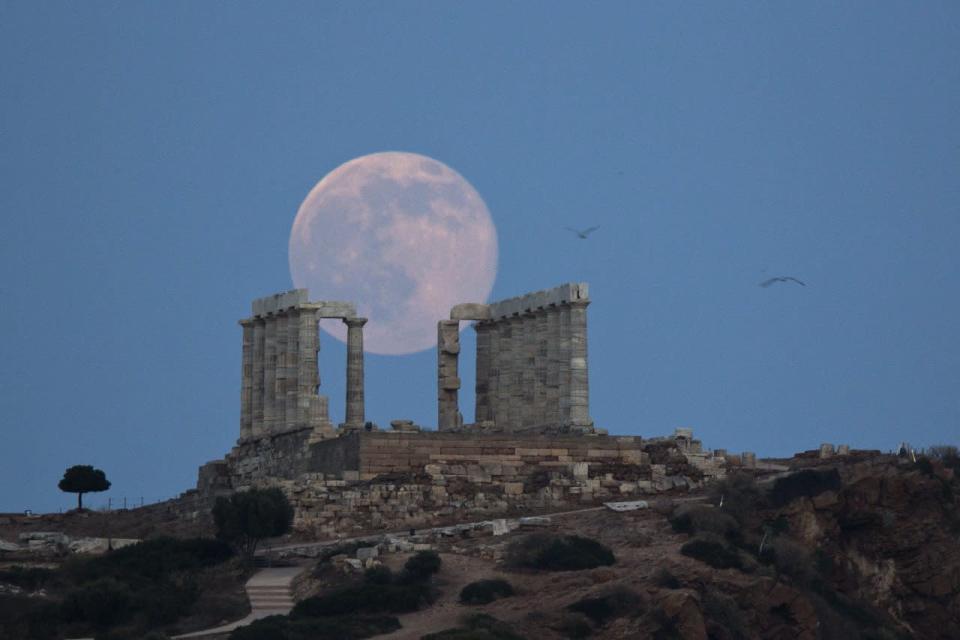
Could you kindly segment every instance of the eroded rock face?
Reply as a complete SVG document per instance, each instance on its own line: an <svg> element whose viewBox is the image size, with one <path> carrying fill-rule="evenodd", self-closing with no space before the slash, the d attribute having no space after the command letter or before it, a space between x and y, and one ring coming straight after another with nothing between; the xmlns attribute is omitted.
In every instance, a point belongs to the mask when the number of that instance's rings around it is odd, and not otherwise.
<svg viewBox="0 0 960 640"><path fill-rule="evenodd" d="M831 581L838 591L872 603L919 637L932 638L960 637L960 507L955 496L952 472L936 465L926 468L887 457L841 467L844 483L841 490L795 500L780 511L788 519L791 533L819 550L823 559L833 565Z"/></svg>

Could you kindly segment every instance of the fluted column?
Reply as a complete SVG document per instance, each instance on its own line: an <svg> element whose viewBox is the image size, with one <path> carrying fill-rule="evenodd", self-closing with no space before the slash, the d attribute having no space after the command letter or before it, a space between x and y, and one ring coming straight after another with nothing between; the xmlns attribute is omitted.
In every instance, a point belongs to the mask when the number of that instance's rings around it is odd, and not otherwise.
<svg viewBox="0 0 960 640"><path fill-rule="evenodd" d="M559 343L560 339L560 317L559 310L552 305L545 310L547 322L546 386L545 411L545 423L551 427L556 428L561 422L559 403L560 395L560 385L559 381L560 373Z"/></svg>
<svg viewBox="0 0 960 640"><path fill-rule="evenodd" d="M275 400L274 404L275 420L273 427L273 431L283 431L286 427L286 403L287 381L287 362L288 358L287 345L287 331L288 317L285 310L278 310L275 316L276 330L275 346L276 352L275 377Z"/></svg>
<svg viewBox="0 0 960 640"><path fill-rule="evenodd" d="M502 319L495 323L495 329L498 334L498 349L496 353L497 379L497 384L494 402L494 420L498 429L506 431L510 429L510 403L513 373L511 323L506 319Z"/></svg>
<svg viewBox="0 0 960 640"><path fill-rule="evenodd" d="M319 384L318 353L320 346L317 320L315 311L310 309L301 309L298 318L298 371L297 375L298 389L298 420L301 424L314 426L316 417L312 411L316 403L310 400L318 394Z"/></svg>
<svg viewBox="0 0 960 640"><path fill-rule="evenodd" d="M242 355L241 378L241 403L240 426L240 440L246 440L252 436L253 414L252 408L253 396L253 364L254 320L244 320L240 322L242 329Z"/></svg>
<svg viewBox="0 0 960 640"><path fill-rule="evenodd" d="M571 347L570 370L570 424L576 427L592 427L593 423L589 415L589 392L587 358L587 328L586 309L589 304L588 300L570 301L570 335Z"/></svg>
<svg viewBox="0 0 960 640"><path fill-rule="evenodd" d="M299 383L298 379L299 369L299 309L292 308L287 311L287 324L284 368L285 372L285 429L289 430L299 426L305 426L298 419L298 401Z"/></svg>
<svg viewBox="0 0 960 640"><path fill-rule="evenodd" d="M476 322L473 327L476 333L476 365L475 388L475 423L490 421L490 385L492 357L491 348L491 324L483 322Z"/></svg>
<svg viewBox="0 0 960 640"><path fill-rule="evenodd" d="M511 360L509 413L508 430L515 432L520 431L523 423L524 386L523 382L526 357L524 346L524 319L519 316L514 316L509 319L509 324L511 328L511 347L509 355Z"/></svg>
<svg viewBox="0 0 960 640"><path fill-rule="evenodd" d="M535 425L542 428L547 423L547 367L548 363L547 352L548 328L547 313L545 309L537 309L534 313L534 332L532 346L534 350L534 404L533 421Z"/></svg>
<svg viewBox="0 0 960 640"><path fill-rule="evenodd" d="M570 313L570 305L563 303L558 308L559 321L558 366L557 378L558 382L558 396L559 422L561 426L566 427L570 426L570 409L571 405L570 398L571 374L570 364L571 358Z"/></svg>
<svg viewBox="0 0 960 640"><path fill-rule="evenodd" d="M253 321L253 348L252 371L252 414L251 435L256 438L264 433L264 404L265 384L264 377L265 369L264 365L265 355L265 319L256 317Z"/></svg>
<svg viewBox="0 0 960 640"><path fill-rule="evenodd" d="M276 427L276 366L277 362L276 339L277 328L276 317L272 314L265 318L264 376L264 433L272 433Z"/></svg>
<svg viewBox="0 0 960 640"><path fill-rule="evenodd" d="M364 398L364 368L363 327L368 320L364 318L344 318L343 322L348 326L347 353L346 408L345 426L349 428L363 428L365 421Z"/></svg>
<svg viewBox="0 0 960 640"><path fill-rule="evenodd" d="M520 427L524 430L528 430L536 424L536 370L535 366L537 346L536 317L533 311L520 315L520 325L522 329L522 337L518 350L518 355L521 360L520 391Z"/></svg>

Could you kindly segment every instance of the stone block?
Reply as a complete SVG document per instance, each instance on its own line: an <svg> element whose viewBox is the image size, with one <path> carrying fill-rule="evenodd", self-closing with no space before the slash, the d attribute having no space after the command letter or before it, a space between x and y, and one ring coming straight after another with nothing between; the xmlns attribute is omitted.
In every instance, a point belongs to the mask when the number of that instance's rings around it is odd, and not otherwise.
<svg viewBox="0 0 960 640"><path fill-rule="evenodd" d="M462 303L456 305L451 309L450 316L451 320L465 321L466 320L489 320L491 317L491 310L489 305L480 303Z"/></svg>
<svg viewBox="0 0 960 640"><path fill-rule="evenodd" d="M518 496L523 494L524 486L522 482L505 482L502 486L505 495Z"/></svg>

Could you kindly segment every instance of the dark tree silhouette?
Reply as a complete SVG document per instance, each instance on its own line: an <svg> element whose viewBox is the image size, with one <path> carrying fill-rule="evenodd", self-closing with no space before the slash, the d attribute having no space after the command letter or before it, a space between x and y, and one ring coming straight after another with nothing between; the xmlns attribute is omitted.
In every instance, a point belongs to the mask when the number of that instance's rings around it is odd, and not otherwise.
<svg viewBox="0 0 960 640"><path fill-rule="evenodd" d="M104 472L89 465L76 465L67 469L58 484L59 490L78 494L78 509L82 509L82 497L84 493L105 491L110 488L111 484L106 478Z"/></svg>
<svg viewBox="0 0 960 640"><path fill-rule="evenodd" d="M283 492L277 488L257 489L236 493L227 498L221 497L217 499L213 511L218 538L232 544L239 552L252 559L257 546L261 540L281 535L290 531L294 514L293 509Z"/></svg>

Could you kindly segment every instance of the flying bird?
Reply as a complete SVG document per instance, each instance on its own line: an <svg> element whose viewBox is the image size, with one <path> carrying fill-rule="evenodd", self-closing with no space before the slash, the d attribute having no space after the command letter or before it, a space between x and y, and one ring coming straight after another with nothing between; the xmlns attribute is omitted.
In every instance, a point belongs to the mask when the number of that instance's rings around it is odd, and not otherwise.
<svg viewBox="0 0 960 640"><path fill-rule="evenodd" d="M779 277L774 277L764 281L759 284L759 286L766 288L778 282L788 282L792 281L802 286L806 286L804 282L794 277L790 276L783 276Z"/></svg>
<svg viewBox="0 0 960 640"><path fill-rule="evenodd" d="M588 235L595 231L595 230L599 229L599 225L582 230L578 230L570 227L565 227L565 229L570 231L574 233L581 239L587 239Z"/></svg>

